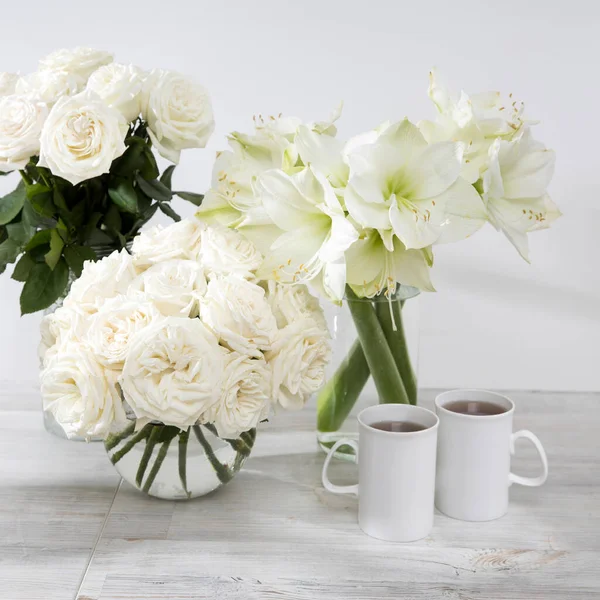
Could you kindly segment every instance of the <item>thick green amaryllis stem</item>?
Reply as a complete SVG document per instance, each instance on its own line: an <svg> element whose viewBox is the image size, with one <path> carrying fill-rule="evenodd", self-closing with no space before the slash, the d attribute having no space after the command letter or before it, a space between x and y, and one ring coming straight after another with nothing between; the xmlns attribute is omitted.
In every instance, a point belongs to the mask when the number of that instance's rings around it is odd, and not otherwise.
<svg viewBox="0 0 600 600"><path fill-rule="evenodd" d="M395 361L372 303L364 300L359 300L350 287L346 287L346 293L349 309L353 318L366 360L378 392L380 403L409 403L409 399L401 377L397 368Z"/></svg>
<svg viewBox="0 0 600 600"><path fill-rule="evenodd" d="M332 377L319 394L317 402L317 429L322 432L333 432L339 429L352 410L369 378L370 371L360 340L356 339L349 352Z"/></svg>
<svg viewBox="0 0 600 600"><path fill-rule="evenodd" d="M397 368L404 385L406 393L411 404L415 405L417 402L417 382L415 374L412 367L406 339L402 316L402 309L401 302L393 299L390 303L382 299L374 303L376 315L380 324L395 362Z"/></svg>

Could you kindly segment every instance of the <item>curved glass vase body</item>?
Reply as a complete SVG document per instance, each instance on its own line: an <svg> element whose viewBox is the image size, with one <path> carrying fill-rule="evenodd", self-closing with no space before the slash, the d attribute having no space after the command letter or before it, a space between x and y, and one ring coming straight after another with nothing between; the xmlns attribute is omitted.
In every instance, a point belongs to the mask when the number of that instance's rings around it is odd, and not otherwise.
<svg viewBox="0 0 600 600"><path fill-rule="evenodd" d="M256 429L243 433L236 439L225 440L219 437L212 425L196 425L185 430L161 424L150 423L137 430L134 422L118 434L112 435L105 441L105 447L111 461L124 480L148 495L169 500L185 500L205 495L227 483L237 474L250 454L256 437Z"/></svg>
<svg viewBox="0 0 600 600"><path fill-rule="evenodd" d="M335 315L329 315L330 327L334 337L333 354L328 381L317 397L317 438L322 450L327 451L340 438L358 439L357 414L365 407L379 403L417 403L417 370L419 335L418 318L419 314L418 289L406 286L398 286L397 291L389 296L383 293L370 299L357 298L349 288L342 306ZM354 460L353 451L350 447L342 447L336 456L343 459Z"/></svg>

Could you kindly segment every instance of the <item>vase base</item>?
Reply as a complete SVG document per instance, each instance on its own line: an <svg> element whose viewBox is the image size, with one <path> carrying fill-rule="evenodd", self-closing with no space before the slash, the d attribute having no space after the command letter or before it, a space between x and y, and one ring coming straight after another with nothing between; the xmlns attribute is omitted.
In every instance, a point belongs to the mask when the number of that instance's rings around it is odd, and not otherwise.
<svg viewBox="0 0 600 600"><path fill-rule="evenodd" d="M358 432L343 432L345 431L327 432L317 431L317 440L320 448L326 453L328 453L332 446L341 439L348 439L358 441ZM356 462L354 450L349 446L342 446L334 453L334 459L343 460L347 462Z"/></svg>

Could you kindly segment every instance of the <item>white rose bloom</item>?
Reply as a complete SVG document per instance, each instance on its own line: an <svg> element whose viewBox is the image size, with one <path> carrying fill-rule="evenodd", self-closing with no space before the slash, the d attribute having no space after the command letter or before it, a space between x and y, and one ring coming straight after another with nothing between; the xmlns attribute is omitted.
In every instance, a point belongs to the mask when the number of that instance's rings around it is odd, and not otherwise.
<svg viewBox="0 0 600 600"><path fill-rule="evenodd" d="M17 73L4 72L0 72L0 97L8 95L15 93L16 86L19 76Z"/></svg>
<svg viewBox="0 0 600 600"><path fill-rule="evenodd" d="M113 55L107 52L85 47L77 47L73 49L61 49L53 52L40 60L39 65L40 70L63 70L76 75L87 81L88 77L96 70L102 66L113 62Z"/></svg>
<svg viewBox="0 0 600 600"><path fill-rule="evenodd" d="M53 312L43 317L40 326L41 339L38 348L38 355L41 366L47 366L49 361L57 354L66 343L72 341L79 342L85 333L87 326L83 314L78 311L68 307L62 306Z"/></svg>
<svg viewBox="0 0 600 600"><path fill-rule="evenodd" d="M208 227L202 232L200 256L202 264L209 274L232 274L247 278L253 277L253 271L259 268L262 262L262 256L250 241L246 240L238 231L222 228Z"/></svg>
<svg viewBox="0 0 600 600"><path fill-rule="evenodd" d="M154 70L149 75L145 83L142 95L142 114L148 125L148 132L153 143L163 157L175 163L179 163L180 151L189 148L204 148L214 129L213 111L209 96L204 87L175 72L158 70Z"/></svg>
<svg viewBox="0 0 600 600"><path fill-rule="evenodd" d="M220 399L220 380L225 364L226 351L220 347L214 334L198 319L165 317L136 334L132 340L120 382L126 400L138 418L154 420L183 429L195 424Z"/></svg>
<svg viewBox="0 0 600 600"><path fill-rule="evenodd" d="M227 357L228 361L222 377L222 391L220 399L203 417L203 422L214 424L220 437L227 439L236 439L241 433L256 427L260 422L268 417L270 409L271 377L271 372L264 359L256 360L234 352Z"/></svg>
<svg viewBox="0 0 600 600"><path fill-rule="evenodd" d="M114 252L98 262L86 261L81 276L73 282L69 293L64 302L65 307L77 310L85 314L95 314L106 300L120 294L126 294L129 284L137 277L137 272L133 264L132 258L124 248L123 250Z"/></svg>
<svg viewBox="0 0 600 600"><path fill-rule="evenodd" d="M311 294L307 286L302 284L292 285L282 285L270 280L268 283L268 300L277 321L277 326L281 329L290 324L300 319L308 317L314 319L317 324L323 328L327 327L323 310L317 298Z"/></svg>
<svg viewBox="0 0 600 600"><path fill-rule="evenodd" d="M31 94L38 98L49 106L53 105L58 99L64 96L73 96L80 92L85 86L85 82L81 77L74 73L70 73L63 70L58 71L54 70L45 70L36 72L20 78L16 85L16 92L19 94Z"/></svg>
<svg viewBox="0 0 600 600"><path fill-rule="evenodd" d="M233 350L250 356L262 357L261 351L270 349L277 334L277 323L266 298L264 289L240 277L231 275L227 276L216 276L209 281L207 291L200 304L201 319L214 330L223 343Z"/></svg>
<svg viewBox="0 0 600 600"><path fill-rule="evenodd" d="M198 316L200 299L206 291L207 284L202 267L199 263L189 260L174 259L155 264L150 267L137 277L130 285L130 293L136 291L143 292L153 303L162 314L167 316L194 317Z"/></svg>
<svg viewBox="0 0 600 600"><path fill-rule="evenodd" d="M42 130L40 144L40 159L38 165L49 168L53 174L69 181L74 185L108 172L113 160L122 155L126 148L124 142L128 126L124 118L117 110L109 107L97 96L90 92L84 92L72 97L64 97L58 100L51 110Z"/></svg>
<svg viewBox="0 0 600 600"><path fill-rule="evenodd" d="M11 95L0 98L0 171L7 172L24 168L31 158L39 153L40 147L40 135L48 113L47 106L33 98L26 96Z"/></svg>
<svg viewBox="0 0 600 600"><path fill-rule="evenodd" d="M143 84L143 71L135 66L114 63L101 67L92 74L87 83L87 88L102 98L104 102L120 111L128 122L134 121L140 113L140 95Z"/></svg>
<svg viewBox="0 0 600 600"><path fill-rule="evenodd" d="M155 226L139 234L134 240L132 250L136 266L143 269L154 264L173 259L182 259L197 260L200 250L202 232L204 225L194 219L187 219L172 224L167 227Z"/></svg>
<svg viewBox="0 0 600 600"><path fill-rule="evenodd" d="M116 383L116 376L114 372L104 370L96 360L94 354L79 343L71 343L62 348L41 373L41 387L44 409L51 413L64 430L68 437L77 436L90 437L94 436L106 437L110 432L126 422L125 413Z"/></svg>
<svg viewBox="0 0 600 600"><path fill-rule="evenodd" d="M84 343L93 353L95 357L104 367L115 370L121 370L127 356L132 338L139 331L161 318L161 314L151 300L141 295L134 299L122 295L109 299L89 321L89 327L84 339Z"/></svg>
<svg viewBox="0 0 600 600"><path fill-rule="evenodd" d="M319 390L325 382L326 375L325 370L331 356L331 351L327 330L320 326L312 318L304 318L293 323L280 330L271 351L265 355L273 374L272 385L272 401L288 410L298 410L302 408L311 395Z"/></svg>

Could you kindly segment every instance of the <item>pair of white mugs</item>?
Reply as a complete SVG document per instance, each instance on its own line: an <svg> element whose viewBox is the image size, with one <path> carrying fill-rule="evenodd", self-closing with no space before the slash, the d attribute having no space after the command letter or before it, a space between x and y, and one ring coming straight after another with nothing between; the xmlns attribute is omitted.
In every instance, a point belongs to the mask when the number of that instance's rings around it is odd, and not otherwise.
<svg viewBox="0 0 600 600"><path fill-rule="evenodd" d="M323 467L323 485L329 492L359 495L359 526L368 535L388 541L409 542L426 537L432 529L435 504L439 511L453 518L468 521L489 521L503 516L508 510L508 490L512 483L528 486L541 486L549 475L546 454L538 438L528 430L511 432L515 405L510 399L494 392L478 390L457 390L440 394L435 401L436 414L424 408L405 404L381 404L364 409L358 416L359 428L359 443L350 439L339 440L330 450ZM345 445L353 447L359 467L359 485L339 486L331 483L327 475L328 466L336 451ZM532 478L521 477L510 472L510 458L515 449L515 441L522 438L532 441L539 454L543 467L542 475ZM478 416L454 412L444 406L456 401L495 403L505 410L499 414ZM382 421L407 421L425 428L414 432L389 432L371 426Z"/></svg>

